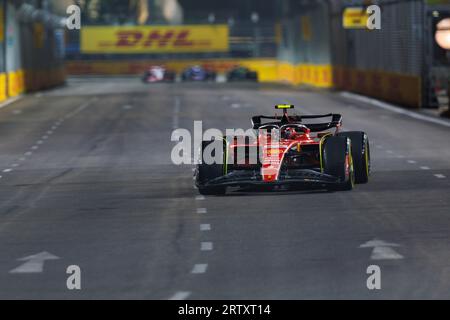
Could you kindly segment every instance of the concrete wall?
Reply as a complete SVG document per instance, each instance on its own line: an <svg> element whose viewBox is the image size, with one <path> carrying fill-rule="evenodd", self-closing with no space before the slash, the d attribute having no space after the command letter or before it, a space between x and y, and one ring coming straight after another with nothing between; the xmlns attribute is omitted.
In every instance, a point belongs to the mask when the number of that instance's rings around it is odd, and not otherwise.
<svg viewBox="0 0 450 320"><path fill-rule="evenodd" d="M1 51L0 58L0 102L23 93L49 88L65 83L64 52L63 48L64 32L57 24L57 20L47 12L34 8L28 5L19 5L17 1L9 0L0 0L0 21L0 25L5 27L0 29L0 47Z"/></svg>

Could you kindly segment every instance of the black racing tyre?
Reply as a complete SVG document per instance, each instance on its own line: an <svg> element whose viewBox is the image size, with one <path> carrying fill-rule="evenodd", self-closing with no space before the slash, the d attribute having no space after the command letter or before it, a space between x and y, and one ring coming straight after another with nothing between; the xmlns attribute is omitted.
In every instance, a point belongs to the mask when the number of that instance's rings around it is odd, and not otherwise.
<svg viewBox="0 0 450 320"><path fill-rule="evenodd" d="M248 79L253 81L258 82L258 73L256 72L250 72L248 75Z"/></svg>
<svg viewBox="0 0 450 320"><path fill-rule="evenodd" d="M143 83L148 83L147 78L148 80L149 73L147 72L145 73L144 74L141 78L141 79Z"/></svg>
<svg viewBox="0 0 450 320"><path fill-rule="evenodd" d="M224 164L217 163L209 164L205 161L204 156L204 149L214 143L220 143L223 147L223 141L203 141L201 149L201 163L197 166L196 181L198 189L200 194L205 195L222 195L226 193L226 186L208 186L207 183L211 181L224 175ZM215 156L214 151L212 156Z"/></svg>
<svg viewBox="0 0 450 320"><path fill-rule="evenodd" d="M215 81L217 77L216 73L214 72L208 72L205 80L208 81Z"/></svg>
<svg viewBox="0 0 450 320"><path fill-rule="evenodd" d="M335 191L349 191L353 189L355 181L354 176L353 163L351 153L351 140L346 137L333 136L327 139L324 144L323 151L323 159L324 173L339 178L339 184L330 185L329 189Z"/></svg>
<svg viewBox="0 0 450 320"><path fill-rule="evenodd" d="M338 134L338 136L343 137L348 137L351 141L353 162L354 166L355 176L355 182L358 184L364 184L369 182L371 161L370 163L370 146L368 137L366 133L362 132L343 132Z"/></svg>
<svg viewBox="0 0 450 320"><path fill-rule="evenodd" d="M168 72L166 75L166 81L171 82L175 82L176 78L176 74L172 72Z"/></svg>

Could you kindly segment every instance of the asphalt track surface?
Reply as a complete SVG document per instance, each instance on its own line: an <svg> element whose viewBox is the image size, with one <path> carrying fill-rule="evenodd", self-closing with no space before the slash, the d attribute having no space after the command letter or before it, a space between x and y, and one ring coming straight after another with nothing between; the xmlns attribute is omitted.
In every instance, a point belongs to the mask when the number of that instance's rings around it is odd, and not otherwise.
<svg viewBox="0 0 450 320"><path fill-rule="evenodd" d="M36 95L30 95L0 110L0 299L81 299L315 299L385 299L450 298L450 128L415 119L340 96L336 93L247 84L164 84L147 86L134 79L92 79L72 79L67 87ZM368 185L360 185L352 192L327 192L319 190L305 190L261 192L234 192L222 197L200 197L193 187L192 165L174 166L170 157L174 143L170 138L174 128L192 128L194 120L202 120L204 128L249 128L251 115L274 113L273 105L277 103L294 103L300 113L342 112L346 130L365 130L371 138L372 156L372 178ZM81 290L68 290L66 268L70 265L78 265L82 271ZM19 259L45 251L60 259L46 261L39 271L39 263L25 266ZM366 283L370 264L381 268L381 290L368 290ZM379 240L376 248L360 246L372 240Z"/></svg>

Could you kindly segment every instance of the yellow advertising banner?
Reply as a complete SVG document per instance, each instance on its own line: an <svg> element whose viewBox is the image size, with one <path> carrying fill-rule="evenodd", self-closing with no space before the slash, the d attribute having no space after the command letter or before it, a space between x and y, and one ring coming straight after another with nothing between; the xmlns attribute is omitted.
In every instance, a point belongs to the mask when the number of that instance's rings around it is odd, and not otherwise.
<svg viewBox="0 0 450 320"><path fill-rule="evenodd" d="M227 25L217 25L213 26L207 25L183 26L134 26L112 27L83 27L81 30L81 52L89 54L108 53L127 54L138 53L175 53L198 52L225 52L229 51L229 30Z"/></svg>
<svg viewBox="0 0 450 320"><path fill-rule="evenodd" d="M368 16L368 15L365 8L363 7L349 7L344 10L343 15L343 27L346 29L363 29L367 28Z"/></svg>

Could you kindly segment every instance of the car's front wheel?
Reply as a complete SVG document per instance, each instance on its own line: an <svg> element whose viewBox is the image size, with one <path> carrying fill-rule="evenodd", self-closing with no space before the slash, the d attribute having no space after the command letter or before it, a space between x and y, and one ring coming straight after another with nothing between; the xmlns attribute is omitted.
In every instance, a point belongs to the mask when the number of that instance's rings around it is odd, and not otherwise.
<svg viewBox="0 0 450 320"><path fill-rule="evenodd" d="M323 152L323 159L324 173L338 178L338 183L336 184L330 185L329 189L333 191L349 191L354 188L355 180L354 169L351 148L352 150L351 140L346 137L335 136L328 138L325 142Z"/></svg>

